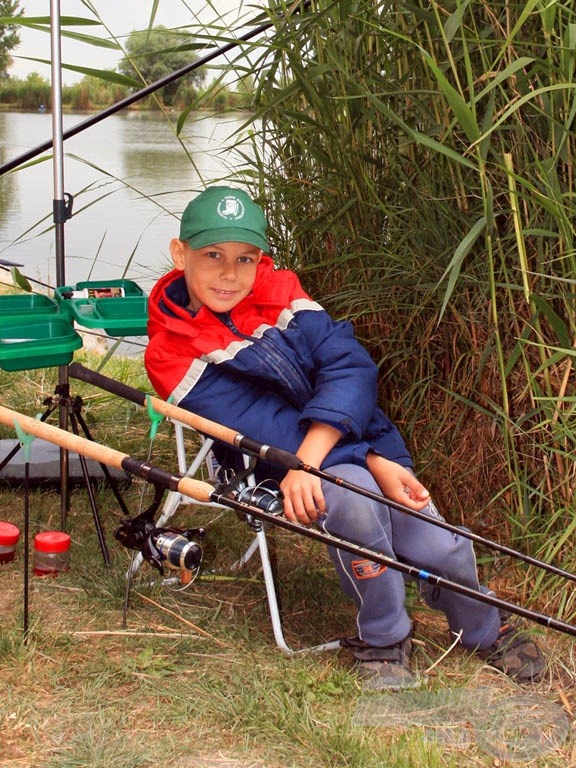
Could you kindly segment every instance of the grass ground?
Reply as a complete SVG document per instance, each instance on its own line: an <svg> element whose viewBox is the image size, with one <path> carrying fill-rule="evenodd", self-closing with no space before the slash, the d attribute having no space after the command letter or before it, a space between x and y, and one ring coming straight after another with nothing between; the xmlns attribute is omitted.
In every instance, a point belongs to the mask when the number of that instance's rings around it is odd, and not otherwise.
<svg viewBox="0 0 576 768"><path fill-rule="evenodd" d="M543 683L522 689L456 647L446 654L450 644L443 618L426 611L410 588L416 640L413 663L425 680L420 691L389 695L364 690L351 670L351 658L344 650L286 655L274 645L259 558L255 555L240 574L231 574L229 567L252 541L252 530L230 510L180 507L174 524L206 527L203 569L190 586L160 586L147 563L138 571L125 612L126 578L131 556L112 536L122 514L110 489L98 489L97 499L112 562L105 567L84 489L73 489L66 524L73 539L71 569L52 580L30 576L29 635L23 642L23 554L21 541L16 560L0 568L0 767L5 768L150 768L159 764L195 768L299 768L323 766L365 768L481 766L515 764L556 767L576 766L576 748L572 733L576 703L573 643L569 637L537 628L550 659L550 669ZM354 612L340 591L323 545L276 528L269 535L286 638L294 650L354 632ZM84 399L84 414L96 440L144 459L149 452L147 412L75 381L72 388ZM41 411L44 399L53 393L55 370L0 375L1 403L31 415ZM61 503L58 489L43 488L29 496L31 532L60 526ZM176 467L170 425L163 423L152 446L151 462L169 469ZM1 518L23 527L24 495L21 489L1 490ZM497 575L489 561L482 561L484 574L504 597L518 603L514 574L503 569ZM137 362L115 361L105 373L146 389L147 383ZM150 487L135 479L122 493L133 515L151 502ZM79 361L95 368L91 357Z"/></svg>

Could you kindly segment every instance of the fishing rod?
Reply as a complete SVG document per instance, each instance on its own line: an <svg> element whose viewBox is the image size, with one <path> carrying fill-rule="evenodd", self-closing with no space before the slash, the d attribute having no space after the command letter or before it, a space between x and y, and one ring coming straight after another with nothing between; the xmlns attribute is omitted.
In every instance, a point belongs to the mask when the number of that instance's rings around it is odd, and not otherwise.
<svg viewBox="0 0 576 768"><path fill-rule="evenodd" d="M265 22L212 52L148 85L98 113L85 119L62 133L63 140L73 137L83 131L184 76L204 66L219 57L268 30L277 22L287 18L288 14L281 15L275 20ZM0 166L0 175L9 172L23 163L33 159L53 146L53 140L49 139ZM302 4L292 8L289 12L305 10L309 7L311 0L305 0Z"/></svg>
<svg viewBox="0 0 576 768"><path fill-rule="evenodd" d="M232 429L187 410L179 407L104 375L86 368L78 363L70 363L69 376L84 381L141 406L147 406L147 401L156 412L168 418L191 427L197 431L286 470L298 470L307 472L331 483L388 506L484 546L571 581L576 582L575 574L504 545L485 538L467 529L453 525L441 518L432 517L421 511L416 510L324 471L306 464L296 455L283 449L263 444Z"/></svg>
<svg viewBox="0 0 576 768"><path fill-rule="evenodd" d="M232 483L224 484L216 488L206 482L171 472L142 460L0 405L0 423L55 444L65 449L124 471L153 484L156 489L156 505L159 499L159 489L167 489L192 498L201 503L216 503L256 519L299 534L400 572L407 576L441 588L445 588L470 598L499 608L549 628L576 637L576 627L553 617L508 602L490 593L485 593L400 561L315 528L289 521L276 511L272 512L254 505L251 494L239 494ZM173 533L180 529L155 529L148 514L124 518L116 537L123 544L147 554L150 563L159 567L164 551L161 537L167 533ZM197 545L183 556L182 567L193 568L199 559ZM193 535L192 530L182 532Z"/></svg>
<svg viewBox="0 0 576 768"><path fill-rule="evenodd" d="M5 267L21 267L24 265L22 264L16 263L11 261L0 258L0 266Z"/></svg>

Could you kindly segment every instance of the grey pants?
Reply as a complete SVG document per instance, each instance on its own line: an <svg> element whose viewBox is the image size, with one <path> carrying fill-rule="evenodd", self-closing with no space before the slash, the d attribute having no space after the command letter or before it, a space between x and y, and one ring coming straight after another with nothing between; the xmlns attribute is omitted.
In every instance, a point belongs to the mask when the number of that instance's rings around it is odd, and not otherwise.
<svg viewBox="0 0 576 768"><path fill-rule="evenodd" d="M479 589L475 554L470 540L432 524L326 481L321 482L327 505L327 513L319 521L319 526L327 532L433 574L475 589ZM400 571L379 565L337 548L329 547L329 552L337 571L343 591L353 599L357 608L357 634L364 642L379 647L391 645L405 638L410 630L410 620L405 607L405 577ZM421 592L430 607L443 611L453 634L461 633L461 643L469 649L486 648L495 641L500 625L499 609L450 590L420 581ZM329 472L369 491L381 493L371 474L363 467L347 464L330 467ZM423 511L439 517L435 505L431 504Z"/></svg>

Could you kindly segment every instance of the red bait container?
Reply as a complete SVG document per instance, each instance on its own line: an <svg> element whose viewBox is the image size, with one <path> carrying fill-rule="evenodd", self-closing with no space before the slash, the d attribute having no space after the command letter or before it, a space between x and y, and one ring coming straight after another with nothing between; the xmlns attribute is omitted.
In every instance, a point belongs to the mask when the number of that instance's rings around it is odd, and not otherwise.
<svg viewBox="0 0 576 768"><path fill-rule="evenodd" d="M47 531L35 535L34 542L33 571L38 576L55 576L69 568L71 539L69 535L63 532L57 531Z"/></svg>
<svg viewBox="0 0 576 768"><path fill-rule="evenodd" d="M16 546L18 542L20 534L18 527L8 522L0 522L0 564L8 563L14 559Z"/></svg>

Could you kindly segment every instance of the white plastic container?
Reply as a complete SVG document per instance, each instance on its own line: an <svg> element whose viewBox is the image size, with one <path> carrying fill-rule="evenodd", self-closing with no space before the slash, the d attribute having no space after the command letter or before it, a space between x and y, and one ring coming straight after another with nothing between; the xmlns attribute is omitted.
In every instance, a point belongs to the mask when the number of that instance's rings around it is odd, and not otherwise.
<svg viewBox="0 0 576 768"><path fill-rule="evenodd" d="M76 290L71 293L71 298L76 299L86 298L87 299L118 298L125 297L125 289L120 286L104 286L102 287L93 287Z"/></svg>

